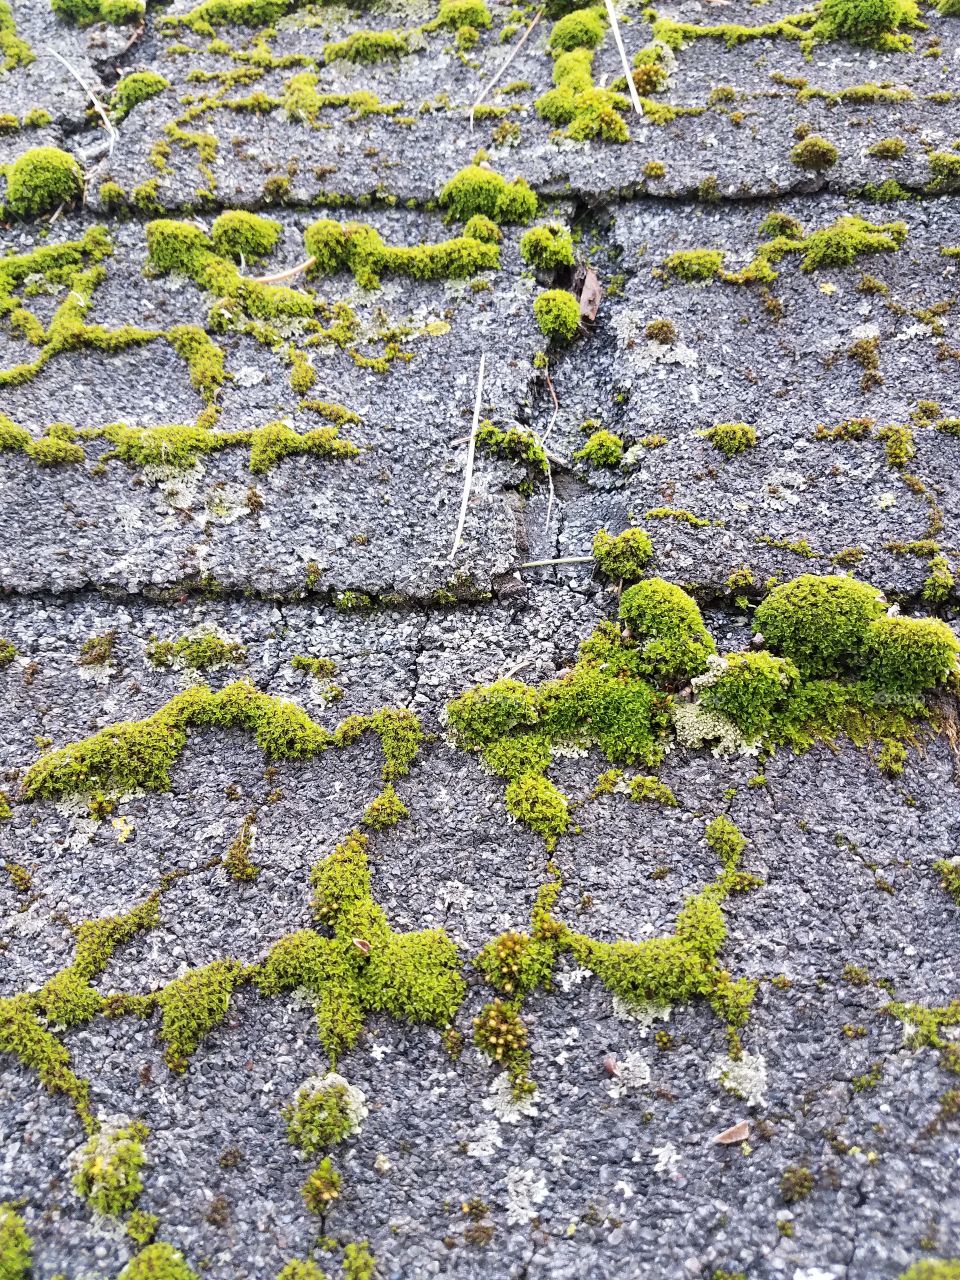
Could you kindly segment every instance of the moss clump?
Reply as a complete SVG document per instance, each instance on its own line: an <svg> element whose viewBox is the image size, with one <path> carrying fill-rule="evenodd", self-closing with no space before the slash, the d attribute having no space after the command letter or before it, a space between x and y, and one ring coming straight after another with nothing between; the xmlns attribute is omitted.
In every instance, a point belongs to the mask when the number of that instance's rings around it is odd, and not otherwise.
<svg viewBox="0 0 960 1280"><path fill-rule="evenodd" d="M525 774L508 783L505 793L505 803L508 813L544 839L549 850L554 846L558 837L569 829L570 815L567 800L551 781L542 775Z"/></svg>
<svg viewBox="0 0 960 1280"><path fill-rule="evenodd" d="M645 326L644 335L648 340L664 345L672 345L676 342L679 335L675 324L667 318L655 318Z"/></svg>
<svg viewBox="0 0 960 1280"><path fill-rule="evenodd" d="M0 670L9 666L13 661L17 653L17 649L13 642L5 638L0 637Z"/></svg>
<svg viewBox="0 0 960 1280"><path fill-rule="evenodd" d="M757 435L755 427L742 423L724 423L718 424L704 431L703 435L717 451L730 458L755 447L757 443Z"/></svg>
<svg viewBox="0 0 960 1280"><path fill-rule="evenodd" d="M286 1264L278 1275L276 1280L327 1280L327 1276L315 1262L308 1260L293 1259Z"/></svg>
<svg viewBox="0 0 960 1280"><path fill-rule="evenodd" d="M223 864L231 878L240 883L252 882L260 873L260 869L252 861L250 855L253 849L255 828L255 815L248 815L244 820L237 834L224 855Z"/></svg>
<svg viewBox="0 0 960 1280"><path fill-rule="evenodd" d="M960 646L953 631L946 623L936 619L917 619L905 617L881 617L869 623L863 639L863 660L865 677L877 690L890 695L917 696L945 683L957 674Z"/></svg>
<svg viewBox="0 0 960 1280"><path fill-rule="evenodd" d="M490 12L485 0L440 0L437 17L422 29L429 31L442 28L454 30L466 27L477 29L485 29L490 27L492 23Z"/></svg>
<svg viewBox="0 0 960 1280"><path fill-rule="evenodd" d="M960 1260L939 1260L925 1259L912 1264L906 1271L901 1274L900 1280L960 1280ZM941 12L950 12L945 10L941 7Z"/></svg>
<svg viewBox="0 0 960 1280"><path fill-rule="evenodd" d="M707 843L716 854L722 866L728 869L735 867L747 843L746 839L735 824L722 814L711 820L707 825L705 835Z"/></svg>
<svg viewBox="0 0 960 1280"><path fill-rule="evenodd" d="M181 1253L167 1243L155 1243L144 1248L127 1263L118 1275L117 1280L199 1280L198 1276L187 1264Z"/></svg>
<svg viewBox="0 0 960 1280"><path fill-rule="evenodd" d="M361 65L401 58L410 52L409 38L405 32L388 30L376 31L360 30L352 33L344 40L329 43L324 46L324 61L329 63L339 60Z"/></svg>
<svg viewBox="0 0 960 1280"><path fill-rule="evenodd" d="M496 999L485 1007L473 1021L473 1040L478 1049L492 1060L506 1068L513 1081L515 1092L520 1093L525 1092L526 1073L530 1059L525 1026L512 1004Z"/></svg>
<svg viewBox="0 0 960 1280"><path fill-rule="evenodd" d="M211 630L181 637L175 640L153 640L148 646L147 655L153 665L159 667L183 666L192 671L206 671L240 664L246 659L246 652L242 645L226 638Z"/></svg>
<svg viewBox="0 0 960 1280"><path fill-rule="evenodd" d="M886 607L879 592L867 584L847 577L803 575L774 589L758 606L754 621L755 629L762 634L766 645L793 660L802 675L831 675L857 665L862 657L869 624L884 615Z"/></svg>
<svg viewBox="0 0 960 1280"><path fill-rule="evenodd" d="M642 578L654 554L653 544L648 534L640 528L628 528L615 537L604 530L599 530L595 536L592 547L592 553L599 569L605 576L613 581L635 582Z"/></svg>
<svg viewBox="0 0 960 1280"><path fill-rule="evenodd" d="M879 140L867 148L867 154L872 157L884 160L899 160L907 153L907 143L899 137L892 137Z"/></svg>
<svg viewBox="0 0 960 1280"><path fill-rule="evenodd" d="M4 1203L0 1205L0 1275L5 1280L26 1280L31 1267L33 1248L33 1242L27 1231L24 1223L11 1204Z"/></svg>
<svg viewBox="0 0 960 1280"><path fill-rule="evenodd" d="M447 210L448 217L457 221L466 221L474 215L480 214L499 224L508 223L526 224L537 214L537 196L525 181L518 177L509 183L499 174L484 165L474 164L461 169L442 189L439 199L440 205Z"/></svg>
<svg viewBox="0 0 960 1280"><path fill-rule="evenodd" d="M190 1057L208 1033L221 1023L226 1015L233 990L244 978L243 966L233 960L217 960L205 966L191 970L168 984L152 998L161 1013L160 1039L165 1043L165 1058L171 1070L178 1073L185 1071Z"/></svg>
<svg viewBox="0 0 960 1280"><path fill-rule="evenodd" d="M409 809L402 802L391 784L387 784L382 792L367 805L362 820L364 825L375 830L382 830L392 826L409 816Z"/></svg>
<svg viewBox="0 0 960 1280"><path fill-rule="evenodd" d="M352 1099L347 1082L334 1073L329 1073L324 1078L309 1082L298 1090L293 1103L283 1110L289 1141L310 1157L330 1149L358 1130L360 1113Z"/></svg>
<svg viewBox="0 0 960 1280"><path fill-rule="evenodd" d="M319 922L331 932L328 937L307 929L279 941L254 976L261 993L271 996L303 985L316 997L319 1037L332 1060L356 1041L368 1013L382 1011L400 1019L443 1026L450 1022L462 1002L465 989L454 944L442 930L427 930L416 933L394 933L384 913L372 898L366 836L355 831L312 871L313 909Z"/></svg>
<svg viewBox="0 0 960 1280"><path fill-rule="evenodd" d="M394 247L386 245L378 231L369 225L353 222L343 224L324 218L308 227L304 235L307 251L315 260L311 270L312 275L332 274L341 270L350 270L362 288L376 288L383 274L406 275L419 280L462 279L499 266L498 244L463 236L433 244L410 247Z"/></svg>
<svg viewBox="0 0 960 1280"><path fill-rule="evenodd" d="M662 269L684 283L705 283L715 279L722 271L726 253L720 250L680 250L669 255L663 260Z"/></svg>
<svg viewBox="0 0 960 1280"><path fill-rule="evenodd" d="M494 244L502 243L503 233L497 223L487 216L480 214L476 214L467 220L464 226L463 233L465 237L471 238Z"/></svg>
<svg viewBox="0 0 960 1280"><path fill-rule="evenodd" d="M232 210L220 214L215 220L211 229L211 239L215 252L222 257L237 261L256 262L264 259L271 254L282 234L282 227L276 220L240 210Z"/></svg>
<svg viewBox="0 0 960 1280"><path fill-rule="evenodd" d="M636 775L627 782L628 795L630 800L636 803L647 802L655 802L671 808L678 807L678 801L672 789L654 776L644 775Z"/></svg>
<svg viewBox="0 0 960 1280"><path fill-rule="evenodd" d="M514 427L504 430L485 420L480 424L475 437L477 447L495 456L509 459L525 466L527 475L518 487L520 493L525 496L532 494L536 482L549 476L549 463L544 447L530 431Z"/></svg>
<svg viewBox="0 0 960 1280"><path fill-rule="evenodd" d="M828 140L817 135L809 135L794 146L790 153L790 159L794 165L806 171L818 173L827 170L837 163L840 154L836 146Z"/></svg>
<svg viewBox="0 0 960 1280"><path fill-rule="evenodd" d="M325 1157L316 1168L312 1171L302 1189L302 1196L309 1211L319 1216L325 1215L331 1204L340 1196L341 1175L335 1170L329 1157Z"/></svg>
<svg viewBox="0 0 960 1280"><path fill-rule="evenodd" d="M797 669L791 661L762 651L748 652L727 654L697 688L703 705L731 721L745 738L752 741L767 736L773 728L776 714L783 708L787 693L798 677Z"/></svg>
<svg viewBox="0 0 960 1280"><path fill-rule="evenodd" d="M572 238L568 229L560 223L553 222L530 228L521 238L519 247L521 256L525 262L541 270L551 270L563 266L572 266L574 262L574 250Z"/></svg>
<svg viewBox="0 0 960 1280"><path fill-rule="evenodd" d="M139 71L125 75L114 88L110 104L114 119L118 122L123 121L135 107L164 91L170 87L170 81L158 73L151 71Z"/></svg>
<svg viewBox="0 0 960 1280"><path fill-rule="evenodd" d="M79 165L72 155L58 148L45 146L31 149L17 157L6 169L6 204L13 212L26 217L52 212L62 204L70 204L83 194L83 175Z"/></svg>
<svg viewBox="0 0 960 1280"><path fill-rule="evenodd" d="M640 671L670 682L684 681L705 671L709 655L715 654L715 645L705 626L699 609L694 600L679 587L657 577L630 586L621 597L619 616L628 626L637 648Z"/></svg>
<svg viewBox="0 0 960 1280"><path fill-rule="evenodd" d="M553 53L567 52L579 48L595 49L603 40L607 24L598 9L578 9L567 14L554 23L548 41L548 46Z"/></svg>
<svg viewBox="0 0 960 1280"><path fill-rule="evenodd" d="M51 0L51 8L58 15L82 27L88 26L95 22L104 22L117 25L142 19L145 12L145 0Z"/></svg>
<svg viewBox="0 0 960 1280"><path fill-rule="evenodd" d="M592 433L582 447L574 452L573 459L585 462L589 466L597 468L610 468L619 466L624 452L624 444L621 436L604 429Z"/></svg>
<svg viewBox="0 0 960 1280"><path fill-rule="evenodd" d="M541 938L515 932L506 932L488 942L474 960L475 966L493 987L510 998L522 997L534 989L547 983L554 964L553 948Z"/></svg>
<svg viewBox="0 0 960 1280"><path fill-rule="evenodd" d="M533 306L534 316L541 331L550 341L562 346L569 343L578 332L580 325L580 307L578 301L571 293L561 289L551 289L545 291L536 298Z"/></svg>
<svg viewBox="0 0 960 1280"><path fill-rule="evenodd" d="M517 728L534 724L537 717L537 700L535 691L520 681L504 679L490 685L469 690L447 705L448 722L457 745L463 749L477 749L494 740L501 739Z"/></svg>
<svg viewBox="0 0 960 1280"><path fill-rule="evenodd" d="M813 1190L814 1182L813 1176L810 1170L802 1166L793 1165L786 1168L780 1180L780 1191L785 1203L791 1204L808 1197Z"/></svg>
<svg viewBox="0 0 960 1280"><path fill-rule="evenodd" d="M828 39L843 39L856 44L873 45L882 48L903 48L902 37L899 43L895 38L900 27L915 27L919 25L917 7L914 0L821 0L818 9L818 20L814 32L817 37Z"/></svg>
<svg viewBox="0 0 960 1280"><path fill-rule="evenodd" d="M143 1144L149 1132L144 1124L135 1123L118 1127L106 1127L90 1138L80 1153L77 1170L73 1178L73 1185L78 1195L87 1200L93 1210L106 1216L119 1217L132 1209L144 1187L140 1171L146 1159Z"/></svg>

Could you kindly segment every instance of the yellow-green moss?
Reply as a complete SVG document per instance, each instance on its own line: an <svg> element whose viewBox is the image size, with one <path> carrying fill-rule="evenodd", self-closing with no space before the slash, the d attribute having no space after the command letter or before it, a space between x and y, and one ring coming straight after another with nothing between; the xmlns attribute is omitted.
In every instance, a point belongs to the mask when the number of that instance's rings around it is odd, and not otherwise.
<svg viewBox="0 0 960 1280"><path fill-rule="evenodd" d="M55 147L46 146L31 149L17 157L6 169L6 204L14 212L26 218L53 211L62 204L69 204L79 198L83 190L83 175L79 165L72 155Z"/></svg>
<svg viewBox="0 0 960 1280"><path fill-rule="evenodd" d="M578 333L580 326L580 306L574 295L563 289L549 289L540 294L535 300L533 306L534 316L541 331L549 341L561 346L569 343Z"/></svg>
<svg viewBox="0 0 960 1280"><path fill-rule="evenodd" d="M111 98L110 105L115 120L120 123L137 106L162 92L170 87L170 81L157 72L147 70L127 74L115 85Z"/></svg>
<svg viewBox="0 0 960 1280"><path fill-rule="evenodd" d="M188 1266L181 1253L168 1244L162 1242L149 1245L136 1254L123 1268L116 1280L199 1280L198 1275Z"/></svg>
<svg viewBox="0 0 960 1280"><path fill-rule="evenodd" d="M525 180L518 177L508 183L501 175L488 167L476 164L463 168L447 182L440 194L439 201L451 219L464 222L478 213L497 223L527 223L536 215L538 199Z"/></svg>
<svg viewBox="0 0 960 1280"><path fill-rule="evenodd" d="M26 1280L30 1272L33 1253L33 1242L22 1219L11 1204L3 1202L0 1206L0 1275L5 1280Z"/></svg>
<svg viewBox="0 0 960 1280"><path fill-rule="evenodd" d="M143 1180L140 1171L146 1159L143 1143L149 1132L145 1125L136 1122L118 1127L105 1127L90 1138L79 1154L78 1165L73 1178L73 1186L78 1195L87 1201L94 1211L109 1217L121 1217L133 1208L143 1188Z"/></svg>
<svg viewBox="0 0 960 1280"><path fill-rule="evenodd" d="M730 458L755 447L757 443L757 434L755 428L745 423L720 423L706 430L702 434L717 451Z"/></svg>
<svg viewBox="0 0 960 1280"><path fill-rule="evenodd" d="M307 253L315 260L310 273L317 275L332 274L340 270L349 270L363 288L376 288L382 274L407 275L419 280L452 279L468 278L482 271L499 267L499 250L496 244L463 236L432 244L410 247L393 247L385 244L379 232L367 224L320 220L307 228L304 236Z"/></svg>

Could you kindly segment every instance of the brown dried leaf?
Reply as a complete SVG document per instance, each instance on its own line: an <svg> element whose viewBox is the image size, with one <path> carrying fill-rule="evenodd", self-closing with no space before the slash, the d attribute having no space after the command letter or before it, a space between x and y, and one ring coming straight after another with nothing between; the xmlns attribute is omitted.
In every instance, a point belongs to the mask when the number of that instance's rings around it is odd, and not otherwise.
<svg viewBox="0 0 960 1280"><path fill-rule="evenodd" d="M353 938L353 944L365 955L369 955L371 951L371 944L364 939L358 938Z"/></svg>
<svg viewBox="0 0 960 1280"><path fill-rule="evenodd" d="M596 272L591 268L586 268L584 275L584 280L580 296L580 307L581 321L591 323L595 320L603 294Z"/></svg>
<svg viewBox="0 0 960 1280"><path fill-rule="evenodd" d="M745 1120L735 1124L714 1137L713 1141L714 1145L733 1145L746 1141L750 1132L750 1122Z"/></svg>

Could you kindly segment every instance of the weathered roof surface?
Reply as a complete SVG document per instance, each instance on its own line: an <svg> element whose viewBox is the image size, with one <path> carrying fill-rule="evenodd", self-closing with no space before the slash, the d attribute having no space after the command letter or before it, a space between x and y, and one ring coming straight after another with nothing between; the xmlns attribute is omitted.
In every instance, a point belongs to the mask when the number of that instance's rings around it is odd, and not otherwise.
<svg viewBox="0 0 960 1280"><path fill-rule="evenodd" d="M805 667L788 637L756 635L755 608L786 580L851 574L884 592L875 614L955 622L960 551L960 330L957 315L960 18L931 10L880 47L834 39L779 0L618 9L644 110L600 94L610 136L579 140L538 101L555 85L546 14L470 121L470 109L537 11L495 3L474 36L451 4L277 5L248 27L177 0L126 23L78 26L39 0L0 2L0 166L39 146L65 149L83 169L84 197L18 208L12 166L0 178L0 783L0 1059L0 1275L136 1280L177 1262L215 1280L271 1280L296 1259L343 1277L690 1277L827 1280L951 1280L953 1271L907 1272L918 1260L959 1258L957 1036L960 1015L956 672L945 630L946 666L917 694L908 660L879 669L870 638L853 628L838 657ZM594 539L642 528L654 546L642 570L690 592L709 630L664 664ZM530 223L559 222L604 289L597 316L566 343L548 341L533 310L548 288L574 289L569 268L533 267L521 243ZM451 218L445 184L474 161L537 195L536 216L492 228ZM332 1068L364 1096L360 1130L305 1150L288 1108ZM719 654L770 656L777 710L763 734L710 710L710 692L743 658L717 663ZM229 257L213 222L238 208L274 220L263 258ZM450 700L506 677L509 707L462 728ZM406 53L352 62L327 47L362 32L392 32ZM587 71L597 91L626 85L608 28ZM519 991L478 956L497 941L534 975ZM326 1156L341 1179L325 1210L302 1191ZM164 77L123 117L117 83L140 71ZM530 1050L498 1057L484 1031L493 1015ZM277 979L276 950L296 944L313 957ZM480 356L485 362L476 457L468 463ZM745 1141L712 1141L745 1120ZM111 117L112 145L87 89ZM467 477L464 536L453 545Z"/></svg>

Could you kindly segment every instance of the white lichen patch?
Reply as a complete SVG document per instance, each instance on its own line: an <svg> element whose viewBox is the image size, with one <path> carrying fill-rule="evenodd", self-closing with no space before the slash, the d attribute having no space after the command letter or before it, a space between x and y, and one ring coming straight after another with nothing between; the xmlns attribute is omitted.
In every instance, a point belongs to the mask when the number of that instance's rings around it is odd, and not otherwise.
<svg viewBox="0 0 960 1280"><path fill-rule="evenodd" d="M520 1226L530 1222L537 1217L537 1206L543 1203L547 1196L547 1187L545 1179L534 1169L512 1168L506 1175L507 1191L506 1218L508 1224Z"/></svg>
<svg viewBox="0 0 960 1280"><path fill-rule="evenodd" d="M762 1054L752 1054L744 1052L738 1061L722 1055L714 1060L707 1072L708 1079L717 1081L729 1092L742 1099L750 1107L766 1106L767 1072L765 1060Z"/></svg>
<svg viewBox="0 0 960 1280"><path fill-rule="evenodd" d="M613 1000L613 1011L616 1017L623 1021L636 1023L639 1027L641 1038L645 1038L655 1021L669 1021L672 1008L671 1004L651 1002L628 1003L615 994Z"/></svg>
<svg viewBox="0 0 960 1280"><path fill-rule="evenodd" d="M716 757L735 754L747 756L757 756L760 748L759 740L750 741L742 735L733 723L718 713L704 707L698 702L683 702L675 701L670 709L675 734L679 744L688 749L699 749L710 743L712 754Z"/></svg>
<svg viewBox="0 0 960 1280"><path fill-rule="evenodd" d="M651 1079L651 1068L645 1058L637 1051L631 1049L617 1065L617 1073L611 1080L608 1090L609 1096L617 1101L631 1090L639 1088L649 1083Z"/></svg>
<svg viewBox="0 0 960 1280"><path fill-rule="evenodd" d="M537 1090L518 1099L514 1097L513 1086L510 1076L507 1072L501 1072L492 1083L488 1097L484 1099L482 1105L485 1110L492 1111L499 1122L512 1125L519 1123L521 1119L536 1116L539 1111L537 1104Z"/></svg>

